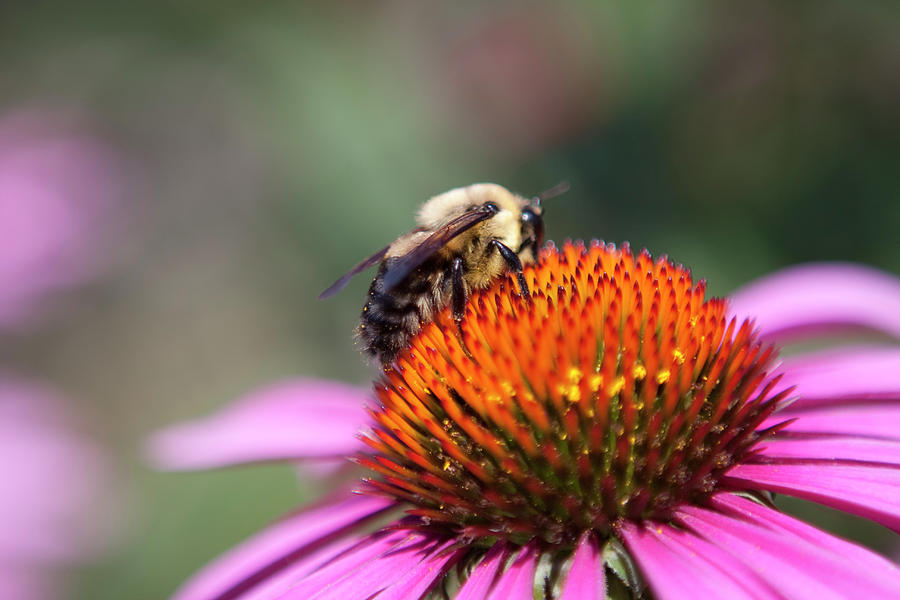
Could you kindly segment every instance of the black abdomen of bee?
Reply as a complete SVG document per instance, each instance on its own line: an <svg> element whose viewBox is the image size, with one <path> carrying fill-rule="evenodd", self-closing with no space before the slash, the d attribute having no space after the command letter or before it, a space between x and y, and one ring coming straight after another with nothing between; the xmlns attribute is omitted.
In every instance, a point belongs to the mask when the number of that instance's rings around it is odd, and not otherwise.
<svg viewBox="0 0 900 600"><path fill-rule="evenodd" d="M390 290L385 290L383 274L390 266L391 259L387 259L381 265L375 278L370 286L357 330L357 334L364 351L377 359L384 365L391 363L409 344L413 336L420 330L423 323L432 320L435 311L445 308L438 298L449 298L449 264L437 264L436 260L428 261Z"/></svg>

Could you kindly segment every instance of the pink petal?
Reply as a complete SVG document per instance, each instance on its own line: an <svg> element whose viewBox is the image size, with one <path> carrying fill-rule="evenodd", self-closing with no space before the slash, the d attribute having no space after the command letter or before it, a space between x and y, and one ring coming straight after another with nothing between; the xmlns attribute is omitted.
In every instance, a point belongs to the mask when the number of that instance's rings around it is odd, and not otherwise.
<svg viewBox="0 0 900 600"><path fill-rule="evenodd" d="M339 537L335 540L313 550L301 559L272 574L267 574L258 584L234 597L234 600L270 600L284 594L315 569L349 553L359 546L361 539L352 536L345 537Z"/></svg>
<svg viewBox="0 0 900 600"><path fill-rule="evenodd" d="M489 600L532 600L534 593L534 578L538 552L534 543L530 543L523 547L519 555L507 569L499 576L491 593L485 598Z"/></svg>
<svg viewBox="0 0 900 600"><path fill-rule="evenodd" d="M173 600L205 600L227 595L234 597L249 590L255 585L293 563L305 560L322 545L326 543L336 534L346 530L392 507L392 502L378 497L359 495L345 496L341 499L332 499L316 507L291 515L241 544L206 567L185 584L175 595ZM308 564L311 569L316 564Z"/></svg>
<svg viewBox="0 0 900 600"><path fill-rule="evenodd" d="M790 433L802 433L848 435L877 439L900 440L900 406L876 405L839 406L797 410L775 415L761 425L761 430L796 416L796 420L784 427L783 431Z"/></svg>
<svg viewBox="0 0 900 600"><path fill-rule="evenodd" d="M759 453L767 458L780 459L798 458L802 459L856 461L890 464L896 465L900 464L900 442L861 438L850 436L834 436L818 437L781 437L764 441L758 448Z"/></svg>
<svg viewBox="0 0 900 600"><path fill-rule="evenodd" d="M622 533L634 556L644 572L650 586L659 598L693 600L697 598L746 598L750 600L761 600L782 598L766 581L737 559L711 542L690 532L675 528L668 524L646 523L642 527L628 522L622 529Z"/></svg>
<svg viewBox="0 0 900 600"><path fill-rule="evenodd" d="M754 317L763 336L783 338L839 327L859 327L881 331L900 338L900 280L881 271L857 265L836 263L824 263L798 266L781 271L750 284L732 295L732 314L743 317Z"/></svg>
<svg viewBox="0 0 900 600"><path fill-rule="evenodd" d="M558 600L603 600L606 596L606 586L603 559L595 539L588 535L583 535L575 551L566 581L560 596Z"/></svg>
<svg viewBox="0 0 900 600"><path fill-rule="evenodd" d="M351 568L344 565L325 581L320 577L310 577L279 597L283 600L344 600L354 598L367 599L394 585L403 584L406 575L411 567L415 570L417 566L448 546L448 542L436 543L432 538L417 532L405 531L400 539L394 538L388 543L383 544L384 551ZM377 548L380 544L372 544ZM316 584L310 584L314 579Z"/></svg>
<svg viewBox="0 0 900 600"><path fill-rule="evenodd" d="M699 598L745 598L749 596L723 573L716 571L702 560L699 555L685 556L663 542L660 537L663 531L670 530L671 525L648 522L642 525L623 521L619 532L629 551L641 570L647 583L657 597L663 600L695 600Z"/></svg>
<svg viewBox="0 0 900 600"><path fill-rule="evenodd" d="M505 543L497 542L492 546L484 557L474 569L453 600L483 600L487 595L494 582L500 566L505 563L510 555L511 550Z"/></svg>
<svg viewBox="0 0 900 600"><path fill-rule="evenodd" d="M829 534L791 516L747 499L722 492L713 498L713 505L724 512L730 511L738 514L745 519L784 535L796 535L815 545L823 547L849 560L853 560L860 569L893 574L897 572L897 566L882 556L868 549Z"/></svg>
<svg viewBox="0 0 900 600"><path fill-rule="evenodd" d="M355 544L327 562L318 565L303 578L295 582L280 595L268 596L266 600L274 598L287 598L308 599L317 593L325 591L347 578L372 561L396 548L398 544L407 540L409 534L405 531L379 531L360 540Z"/></svg>
<svg viewBox="0 0 900 600"><path fill-rule="evenodd" d="M788 411L826 404L858 402L864 400L900 400L900 348L866 347L823 352L785 360L779 371L784 373L780 387L796 386L795 394L800 397Z"/></svg>
<svg viewBox="0 0 900 600"><path fill-rule="evenodd" d="M747 489L768 490L811 500L870 519L900 532L900 470L892 467L835 462L831 463L769 464L740 464L729 470L725 480Z"/></svg>
<svg viewBox="0 0 900 600"><path fill-rule="evenodd" d="M783 598L773 587L772 582L766 581L749 567L712 542L696 536L692 532L671 528L661 529L658 535L662 542L688 562L694 568L705 574L723 597L730 598L746 596L752 600L777 599ZM734 587L733 592L721 593Z"/></svg>
<svg viewBox="0 0 900 600"><path fill-rule="evenodd" d="M367 421L365 406L368 396L364 390L344 384L310 379L297 379L276 384L251 393L241 400L209 417L171 426L156 433L150 438L148 454L159 468L173 470L205 469L251 462L289 459L343 457L352 454L363 447L356 434Z"/></svg>
<svg viewBox="0 0 900 600"><path fill-rule="evenodd" d="M377 595L373 600L396 600L419 599L428 590L468 551L464 548L460 548L454 551L447 550L457 540L450 540L440 545L417 565L410 569L406 566L406 573L401 580Z"/></svg>
<svg viewBox="0 0 900 600"><path fill-rule="evenodd" d="M861 569L831 546L812 543L802 536L786 534L750 521L694 506L683 506L675 511L680 523L718 545L771 582L783 596L794 598L827 599L857 598L888 599L900 597L900 576L896 568L875 570Z"/></svg>

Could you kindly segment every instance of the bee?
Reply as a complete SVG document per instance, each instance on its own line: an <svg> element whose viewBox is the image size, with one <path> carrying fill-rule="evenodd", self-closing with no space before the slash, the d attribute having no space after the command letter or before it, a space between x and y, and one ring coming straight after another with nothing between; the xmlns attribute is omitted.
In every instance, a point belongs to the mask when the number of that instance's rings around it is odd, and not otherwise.
<svg viewBox="0 0 900 600"><path fill-rule="evenodd" d="M566 183L530 200L521 197L496 184L482 183L454 189L434 197L423 204L416 218L418 226L356 265L320 295L320 299L328 298L343 289L354 275L380 263L377 273L370 286L357 330L358 338L366 353L387 366L408 345L412 337L442 309L450 307L457 324L462 319L468 297L474 290L486 288L498 277L510 272L515 274L520 295L530 300L528 285L523 274L523 263L533 262L543 241L544 231L541 201Z"/></svg>

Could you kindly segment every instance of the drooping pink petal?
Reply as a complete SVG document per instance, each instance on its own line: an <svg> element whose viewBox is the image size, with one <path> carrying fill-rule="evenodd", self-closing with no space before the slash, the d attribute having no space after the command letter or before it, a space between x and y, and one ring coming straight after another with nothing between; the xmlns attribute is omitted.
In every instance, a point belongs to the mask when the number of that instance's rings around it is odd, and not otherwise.
<svg viewBox="0 0 900 600"><path fill-rule="evenodd" d="M457 594L454 600L481 600L486 598L496 578L499 568L509 557L511 551L507 544L500 542L496 542L474 569Z"/></svg>
<svg viewBox="0 0 900 600"><path fill-rule="evenodd" d="M408 531L398 540L393 541L384 551L351 569L344 568L326 581L317 582L314 586L309 585L309 580L302 582L278 598L282 600L343 600L351 598L371 598L380 592L393 586L408 583L406 576L411 568L415 570L421 563L430 560L438 565L440 561L434 561L435 557L449 546L450 540L436 540L427 535L412 531Z"/></svg>
<svg viewBox="0 0 900 600"><path fill-rule="evenodd" d="M173 600L209 600L225 596L235 598L251 589L259 582L274 575L280 570L292 565L307 564L310 569L317 564L305 562L322 546L328 543L335 535L379 514L391 507L392 502L378 497L361 495L346 495L342 498L332 498L316 507L291 515L236 547L199 572L176 593Z"/></svg>
<svg viewBox="0 0 900 600"><path fill-rule="evenodd" d="M467 552L465 548L450 549L456 540L449 540L439 545L427 556L413 568L407 568L406 573L399 581L377 595L373 600L405 600L418 599L463 556Z"/></svg>
<svg viewBox="0 0 900 600"><path fill-rule="evenodd" d="M309 599L315 594L325 591L357 572L367 564L397 547L408 540L408 531L379 531L363 538L333 558L318 565L303 578L293 583L279 594L267 597L266 600L274 598L300 598Z"/></svg>
<svg viewBox="0 0 900 600"><path fill-rule="evenodd" d="M604 567L601 551L593 537L589 535L583 535L574 553L569 571L566 577L565 584L558 600L603 600L606 596L606 587Z"/></svg>
<svg viewBox="0 0 900 600"><path fill-rule="evenodd" d="M349 553L361 543L359 536L350 535L343 537L339 537L335 540L313 550L301 559L291 563L283 569L268 575L255 585L235 596L226 596L230 600L270 600L282 595L317 568Z"/></svg>
<svg viewBox="0 0 900 600"><path fill-rule="evenodd" d="M168 427L154 434L150 439L148 453L159 468L173 470L206 469L251 462L287 459L345 457L362 448L356 434L366 421L365 405L368 395L364 390L346 384L310 379L293 379L269 386L251 393L236 403L208 417Z"/></svg>
<svg viewBox="0 0 900 600"><path fill-rule="evenodd" d="M784 596L792 598L827 599L857 598L888 599L900 597L900 576L896 568L875 570L858 568L854 561L849 561L837 551L838 547L813 543L799 535L787 535L781 531L776 531L749 520L694 506L683 506L675 510L678 522L730 553L747 566L774 583Z"/></svg>
<svg viewBox="0 0 900 600"><path fill-rule="evenodd" d="M655 596L664 600L689 600L697 598L718 598L715 580L705 576L696 565L680 556L660 540L658 534L669 525L648 522L642 525L630 522L624 522L619 533L640 568L646 582L654 592Z"/></svg>
<svg viewBox="0 0 900 600"><path fill-rule="evenodd" d="M724 512L736 513L746 520L784 535L796 535L813 544L830 549L834 553L854 562L860 569L894 575L898 567L882 556L868 549L843 539L834 536L782 512L741 497L726 493L722 493L712 497L712 504Z"/></svg>
<svg viewBox="0 0 900 600"><path fill-rule="evenodd" d="M723 481L746 489L767 490L811 500L876 521L896 531L900 531L900 469L890 466L818 461L798 462L792 463L760 464L740 464L729 470Z"/></svg>
<svg viewBox="0 0 900 600"><path fill-rule="evenodd" d="M648 523L641 525L629 523L622 528L622 534L644 572L650 586L660 599L682 599L708 598L762 600L781 598L770 583L715 544L691 532L675 528L668 524ZM644 550L647 555L637 555Z"/></svg>
<svg viewBox="0 0 900 600"><path fill-rule="evenodd" d="M789 407L788 412L814 406L855 403L868 400L900 400L900 349L893 347L864 347L860 348L845 348L838 351L828 351L786 359L779 371L784 373L779 387L796 386L794 394L799 399Z"/></svg>
<svg viewBox="0 0 900 600"><path fill-rule="evenodd" d="M787 433L848 435L866 438L889 440L900 440L900 406L876 403L871 405L837 406L792 410L787 413L778 413L763 423L760 428L765 429L792 417L796 419L788 424L782 430Z"/></svg>
<svg viewBox="0 0 900 600"><path fill-rule="evenodd" d="M754 317L763 336L783 339L840 327L866 328L883 332L900 338L900 280L886 273L865 266L837 263L803 265L787 269L754 282L732 294L731 313L743 317Z"/></svg>
<svg viewBox="0 0 900 600"><path fill-rule="evenodd" d="M671 528L663 528L657 534L663 543L688 562L691 568L699 570L725 598L746 597L754 600L777 599L783 598L776 590L777 584L765 580L746 565L714 544L687 531Z"/></svg>
<svg viewBox="0 0 900 600"><path fill-rule="evenodd" d="M533 543L529 543L521 549L520 553L509 567L499 575L492 590L485 600L529 600L533 599L534 578L538 554L536 547Z"/></svg>

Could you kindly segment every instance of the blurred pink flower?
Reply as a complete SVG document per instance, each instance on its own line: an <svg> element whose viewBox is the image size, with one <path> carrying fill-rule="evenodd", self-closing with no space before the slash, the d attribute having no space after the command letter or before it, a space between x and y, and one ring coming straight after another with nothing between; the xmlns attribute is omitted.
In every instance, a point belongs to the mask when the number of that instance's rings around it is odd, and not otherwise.
<svg viewBox="0 0 900 600"><path fill-rule="evenodd" d="M90 278L103 259L103 247L118 201L117 169L110 151L99 141L78 131L66 118L58 114L35 111L12 113L0 119L0 238L4 241L0 256L0 329L14 329L26 324L38 314L49 295Z"/></svg>
<svg viewBox="0 0 900 600"><path fill-rule="evenodd" d="M68 564L85 561L97 552L104 538L99 522L99 501L104 498L109 487L108 465L97 447L74 428L60 398L44 387L0 374L0 478L5 486L0 498L0 598L22 600L46 600L66 596L60 593L56 571Z"/></svg>
<svg viewBox="0 0 900 600"><path fill-rule="evenodd" d="M535 588L560 599L601 599L614 578L636 587L646 583L657 598L900 598L900 570L884 557L811 526L774 508L765 498L770 491L807 499L876 521L896 531L900 530L900 345L890 344L831 348L785 359L765 380L782 389L793 386L793 403L774 402L778 410L759 423L749 451L726 463L702 501L677 500L666 517L618 517L602 534L590 529L558 546L537 535L517 540L499 527L494 537L435 528L423 510L409 516L395 515L393 525L370 533L375 525L409 505L394 498L339 490L316 505L290 515L207 566L176 593L178 600L237 599L421 599L444 584L454 599L532 599ZM159 466L171 469L199 469L256 461L368 457L397 476L381 490L412 490L402 473L426 465L409 479L425 488L445 490L450 509L458 499L440 470L418 462L426 458L430 436L441 433L385 413L394 397L411 398L408 409L428 423L428 393L440 383L392 372L377 388L377 405L366 390L335 383L301 379L266 388L208 418L170 427L153 437L149 447ZM810 339L835 327L874 330L900 339L900 280L880 272L860 266L824 264L796 267L765 278L734 294L729 311L739 319L754 317L762 341ZM368 425L373 443L366 446L355 431ZM372 455L377 444L396 449L398 454ZM389 463L405 455L411 461L392 471ZM721 406L750 406L746 397ZM454 471L465 457L443 463ZM402 364L408 373L416 361ZM503 445L516 444L512 435Z"/></svg>

